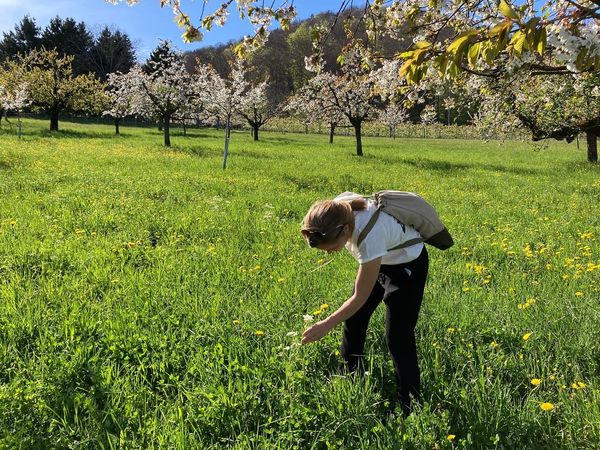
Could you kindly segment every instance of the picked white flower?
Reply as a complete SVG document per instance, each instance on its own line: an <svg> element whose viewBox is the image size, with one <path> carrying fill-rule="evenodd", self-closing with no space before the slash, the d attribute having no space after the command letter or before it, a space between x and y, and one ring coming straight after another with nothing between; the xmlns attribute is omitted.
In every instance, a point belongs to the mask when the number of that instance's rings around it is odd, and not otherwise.
<svg viewBox="0 0 600 450"><path fill-rule="evenodd" d="M286 336L291 337L297 336L298 333L294 331L291 331L287 333Z"/></svg>
<svg viewBox="0 0 600 450"><path fill-rule="evenodd" d="M311 315L303 315L303 318L304 322L309 322L313 320L313 316Z"/></svg>

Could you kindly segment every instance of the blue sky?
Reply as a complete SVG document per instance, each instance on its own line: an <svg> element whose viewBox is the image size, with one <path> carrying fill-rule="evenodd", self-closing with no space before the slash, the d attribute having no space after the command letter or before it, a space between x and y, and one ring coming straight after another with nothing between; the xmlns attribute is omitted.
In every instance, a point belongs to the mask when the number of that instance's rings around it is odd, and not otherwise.
<svg viewBox="0 0 600 450"><path fill-rule="evenodd" d="M249 24L240 20L236 12L232 10L227 23L223 28L215 26L211 32L206 34L203 43L185 44L179 39L182 32L173 21L173 14L170 8L160 8L159 0L143 0L133 7L123 3L113 5L101 0L0 0L0 33L12 31L15 25L27 14L35 18L38 26L44 28L54 16L58 15L62 18L71 17L78 21L84 21L93 31L106 25L113 26L126 32L134 42L139 59L145 59L157 44L159 39L169 39L181 50L189 50L208 45L213 45L240 38L252 31ZM338 9L342 0L299 0L295 2L299 12L299 18L306 18L315 13ZM182 1L183 8L192 18L200 16L201 0L191 1ZM220 4L220 0L208 1L207 11L211 11Z"/></svg>

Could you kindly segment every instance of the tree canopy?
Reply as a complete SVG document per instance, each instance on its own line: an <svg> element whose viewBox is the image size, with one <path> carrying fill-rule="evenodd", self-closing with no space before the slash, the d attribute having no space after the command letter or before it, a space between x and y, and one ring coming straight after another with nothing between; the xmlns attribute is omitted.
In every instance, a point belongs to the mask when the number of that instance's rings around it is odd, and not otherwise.
<svg viewBox="0 0 600 450"><path fill-rule="evenodd" d="M54 17L44 29L40 28L32 16L25 16L15 27L13 31L5 32L0 42L0 64L11 60L15 60L33 50L44 48L48 50L55 50L61 56L72 56L72 68L75 75L93 72L102 81L106 81L108 73L118 71L125 72L135 64L135 53L133 45L128 35L122 31L104 27L97 35L93 34L84 22L77 22L71 18Z"/></svg>

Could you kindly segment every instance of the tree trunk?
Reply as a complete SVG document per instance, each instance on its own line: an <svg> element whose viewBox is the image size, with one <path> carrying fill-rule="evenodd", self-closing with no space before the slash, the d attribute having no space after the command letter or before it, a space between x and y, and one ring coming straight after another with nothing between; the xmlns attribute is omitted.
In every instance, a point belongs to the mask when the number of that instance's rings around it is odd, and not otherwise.
<svg viewBox="0 0 600 450"><path fill-rule="evenodd" d="M184 119L182 123L183 128L183 132L184 136L187 136L187 129L185 119Z"/></svg>
<svg viewBox="0 0 600 450"><path fill-rule="evenodd" d="M254 124L252 125L253 129L253 137L254 141L258 141L259 139L259 128L258 124Z"/></svg>
<svg viewBox="0 0 600 450"><path fill-rule="evenodd" d="M22 123L21 119L20 110L17 110L18 129L18 139L21 140L22 138Z"/></svg>
<svg viewBox="0 0 600 450"><path fill-rule="evenodd" d="M169 147L171 146L170 137L170 117L166 116L163 121L164 137L164 145L165 147Z"/></svg>
<svg viewBox="0 0 600 450"><path fill-rule="evenodd" d="M587 152L588 162L594 163L598 163L597 142L598 136L600 133L600 129L595 129L586 131L587 145Z"/></svg>
<svg viewBox="0 0 600 450"><path fill-rule="evenodd" d="M330 126L329 143L332 144L334 143L334 137L336 125L332 123L331 122Z"/></svg>
<svg viewBox="0 0 600 450"><path fill-rule="evenodd" d="M158 131L163 131L163 122L161 118L158 123Z"/></svg>
<svg viewBox="0 0 600 450"><path fill-rule="evenodd" d="M59 117L59 111L56 109L54 109L50 111L50 131L58 131Z"/></svg>
<svg viewBox="0 0 600 450"><path fill-rule="evenodd" d="M363 156L362 148L361 131L361 122L357 122L353 123L353 125L355 130L356 146L356 150L357 156Z"/></svg>
<svg viewBox="0 0 600 450"><path fill-rule="evenodd" d="M229 117L228 117L226 122L225 141L224 155L223 162L223 170L225 170L227 166L227 160L229 148L230 130L230 124Z"/></svg>
<svg viewBox="0 0 600 450"><path fill-rule="evenodd" d="M120 119L121 118L115 117L115 133L116 135L120 135L120 127L119 129L120 123Z"/></svg>
<svg viewBox="0 0 600 450"><path fill-rule="evenodd" d="M1 109L0 107L0 129L2 126L2 120L4 113L4 109Z"/></svg>

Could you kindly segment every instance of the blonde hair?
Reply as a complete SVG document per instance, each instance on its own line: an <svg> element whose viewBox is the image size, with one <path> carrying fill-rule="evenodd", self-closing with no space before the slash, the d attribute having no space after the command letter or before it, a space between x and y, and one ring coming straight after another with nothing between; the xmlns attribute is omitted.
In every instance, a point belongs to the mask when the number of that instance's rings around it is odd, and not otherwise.
<svg viewBox="0 0 600 450"><path fill-rule="evenodd" d="M325 235L326 238L317 243L328 243L333 241L340 235L333 232L338 228L345 225L349 226L350 232L354 232L355 221L353 211L360 211L367 208L367 201L363 198L357 198L350 201L346 201L324 200L315 202L304 217L301 231L310 233L317 232ZM309 234L309 245L314 246L310 239Z"/></svg>

